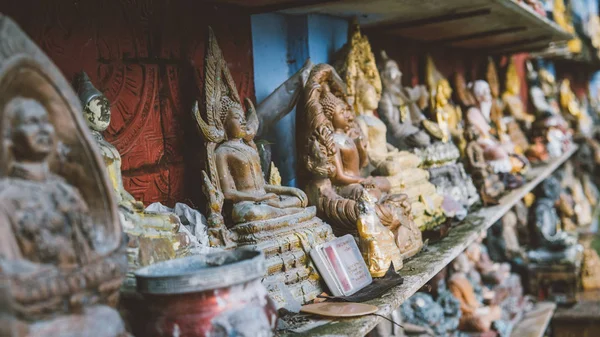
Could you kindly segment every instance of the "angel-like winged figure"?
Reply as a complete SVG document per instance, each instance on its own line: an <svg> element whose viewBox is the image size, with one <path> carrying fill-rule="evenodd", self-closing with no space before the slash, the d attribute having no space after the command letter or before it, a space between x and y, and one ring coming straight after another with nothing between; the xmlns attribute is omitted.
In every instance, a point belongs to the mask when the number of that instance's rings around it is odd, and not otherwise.
<svg viewBox="0 0 600 337"><path fill-rule="evenodd" d="M273 274L286 273L312 275L315 270L307 265L307 250L313 245L333 238L331 228L316 217L315 207L307 207L308 199L304 192L296 188L266 184L261 168L259 155L254 140L259 124L255 108L249 99L245 99L245 112L235 86L213 32L209 27L208 47L205 62L205 111L200 111L197 104L194 110L194 115L207 146L206 173L204 187L209 203L209 230L212 245L228 245L232 242L242 245L255 245L266 252L267 258L277 260L270 269ZM303 302L310 300L320 293L318 282L314 285L314 279L285 276L285 279L295 280L291 286L302 286L304 298L299 299ZM298 270L289 271L282 264L283 259L277 255L284 250L292 251L298 260L296 265ZM311 239L300 242L300 236ZM282 277L274 275L278 280Z"/></svg>

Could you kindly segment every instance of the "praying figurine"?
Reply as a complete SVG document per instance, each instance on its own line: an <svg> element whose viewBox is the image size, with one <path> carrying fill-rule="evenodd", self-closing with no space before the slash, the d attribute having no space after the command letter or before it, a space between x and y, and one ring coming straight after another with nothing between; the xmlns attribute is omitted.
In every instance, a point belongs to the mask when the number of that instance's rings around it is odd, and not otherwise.
<svg viewBox="0 0 600 337"><path fill-rule="evenodd" d="M213 244L225 244L221 238L225 237L240 246L253 246L266 254L269 273L262 282L268 284L284 282L297 300L302 303L310 301L322 292L318 275L308 255L312 246L334 239L330 226L316 216L316 207L307 207L309 199L303 191L292 187L269 185L265 181L254 139L258 126L258 120L252 101L245 99L245 111L213 31L209 29L205 66L204 109L200 110L197 103L193 112L206 144L206 169L203 188L208 200L208 219L209 233L218 233ZM270 292L280 308L285 304L281 294Z"/></svg>
<svg viewBox="0 0 600 337"><path fill-rule="evenodd" d="M399 193L406 194L410 202L414 220L420 229L431 229L435 228L444 222L445 218L441 208L443 197L436 192L436 187L429 182L429 175L427 171L417 167L422 163L416 155L406 151L400 151L386 141L387 125L373 114L380 102L382 84L371 48L367 37L361 34L358 24L355 23L349 35L349 41L339 53L338 72L344 79L347 87L349 103L353 103L354 111L358 114L355 120L366 140L366 151L370 164L374 167L372 175L385 177L390 185L390 194Z"/></svg>
<svg viewBox="0 0 600 337"><path fill-rule="evenodd" d="M126 282L131 291L135 289L135 280L132 273L140 267L158 262L185 256L189 253L191 241L187 235L179 232L181 224L179 219L175 214L169 213L162 214L145 211L144 204L136 199L124 189L121 170L121 157L117 148L104 139L102 133L110 126L111 117L110 104L105 95L96 89L85 72L81 72L77 77L74 85L82 105L85 119L93 137L100 150L119 209L119 215L126 234L129 238L128 253L131 265Z"/></svg>
<svg viewBox="0 0 600 337"><path fill-rule="evenodd" d="M99 156L86 129L76 97L61 73L44 54L9 18L0 15L1 38L4 43L0 59L0 78L12 80L3 82L2 105L0 112L0 131L3 145L0 149L0 267L2 314L0 320L0 335L37 337L73 336L126 337L125 325L115 307L119 298L119 290L127 269L127 263L121 226L108 180L102 168Z"/></svg>
<svg viewBox="0 0 600 337"><path fill-rule="evenodd" d="M307 193L310 205L316 205L320 216L324 217L333 227L336 234L357 234L357 201L366 189L377 200L374 210L384 226L393 232L398 246L404 259L412 256L419 252L423 244L421 232L413 221L410 204L407 196L403 194L389 194L391 187L388 180L382 177L362 177L360 170L369 164L368 160L366 140L354 120L354 112L348 102L344 89L344 85L332 66L325 64L319 64L314 67L305 86L304 96L297 111L297 150L300 158L298 171L301 184Z"/></svg>

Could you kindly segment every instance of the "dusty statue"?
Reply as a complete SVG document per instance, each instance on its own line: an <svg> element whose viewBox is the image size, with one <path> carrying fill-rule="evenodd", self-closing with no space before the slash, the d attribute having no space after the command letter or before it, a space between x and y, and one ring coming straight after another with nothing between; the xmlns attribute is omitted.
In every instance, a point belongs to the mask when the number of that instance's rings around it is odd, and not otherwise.
<svg viewBox="0 0 600 337"><path fill-rule="evenodd" d="M295 298L302 303L312 300L321 292L319 277L307 254L313 245L333 239L331 227L316 217L316 207L307 207L308 199L304 192L296 188L270 185L265 182L261 169L259 156L253 140L258 126L258 118L250 100L245 100L245 111L212 29L209 29L207 52L205 59L205 86L204 99L205 109L200 110L196 104L194 115L206 143L206 170L203 187L208 200L208 223L212 246L253 246L265 252L269 273L263 281L280 307L285 302L278 287L269 287L269 284L285 283ZM289 263L293 264L295 268L289 268Z"/></svg>
<svg viewBox="0 0 600 337"><path fill-rule="evenodd" d="M335 232L341 234L357 234L358 206L357 201L366 189L376 199L375 212L383 224L395 234L397 244L404 258L415 255L423 247L421 233L412 218L410 204L406 195L388 194L391 186L386 178L360 176L360 170L368 164L367 145L360 129L355 122L352 107L348 104L342 81L332 67L326 64L319 64L314 67L309 77L304 94L297 111L297 149L300 158L298 170L301 184L307 192L310 204L316 205L319 214L332 224Z"/></svg>
<svg viewBox="0 0 600 337"><path fill-rule="evenodd" d="M460 301L460 309L462 314L460 318L459 329L464 331L479 332L485 332L490 330L494 321L501 319L502 313L501 309L496 305L485 306L477 298L472 285L467 275L471 267L468 258L465 253L461 253L451 264L452 273L448 281L448 288L453 295Z"/></svg>
<svg viewBox="0 0 600 337"><path fill-rule="evenodd" d="M3 145L0 149L0 229L1 233L0 258L1 301L0 336L98 336L105 337L128 336L118 312L113 308L118 300L120 287L127 267L120 222L108 180L81 115L81 108L71 88L60 72L34 43L8 18L0 16L0 36L4 42L0 59L0 91L2 95L2 105L0 109L0 129Z"/></svg>
<svg viewBox="0 0 600 337"><path fill-rule="evenodd" d="M415 221L421 229L433 229L445 221L441 208L443 197L437 194L435 186L430 183L428 171L418 168L421 161L417 156L406 151L400 151L386 141L386 124L374 115L380 101L382 84L372 51L367 37L362 35L356 22L349 34L349 41L339 53L337 65L339 73L346 82L348 93L348 103L352 104L357 116L355 120L366 140L366 151L370 163L374 168L371 173L376 176L385 177L390 185L390 193L401 193L407 195L411 204L412 212Z"/></svg>
<svg viewBox="0 0 600 337"><path fill-rule="evenodd" d="M178 217L171 213L160 214L145 211L144 204L136 199L124 189L121 172L121 157L118 151L114 146L104 139L102 132L108 128L111 118L110 104L106 97L94 87L86 73L82 72L77 77L74 85L83 107L84 117L103 158L119 209L119 215L125 232L129 239L128 248L128 256L131 267L126 282L126 290L133 290L135 285L132 273L138 268L149 264L187 255L189 252L190 238L183 233L177 233L181 225Z"/></svg>

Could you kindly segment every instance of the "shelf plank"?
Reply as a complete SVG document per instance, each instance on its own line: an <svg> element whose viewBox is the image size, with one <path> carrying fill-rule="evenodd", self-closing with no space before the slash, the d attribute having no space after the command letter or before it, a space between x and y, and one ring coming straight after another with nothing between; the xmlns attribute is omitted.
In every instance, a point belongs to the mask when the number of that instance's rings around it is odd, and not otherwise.
<svg viewBox="0 0 600 337"><path fill-rule="evenodd" d="M569 151L545 165L533 168L528 172L527 176L529 181L521 187L512 191L501 199L501 204L491 207L483 208L471 214L459 225L451 230L447 237L429 246L417 256L406 262L400 273L404 278L404 283L392 289L381 297L367 302L379 308L378 315L386 316L396 309L408 298L416 292L455 258L469 245L473 242L485 231L497 221L528 193L549 176L562 164L576 152L577 146L573 145ZM279 333L282 336L324 336L329 335L364 336L376 326L382 319L378 316L370 315L357 318L332 320L322 319L313 319L303 316L303 323L291 331Z"/></svg>
<svg viewBox="0 0 600 337"><path fill-rule="evenodd" d="M555 303L551 302L538 302L532 310L526 313L521 320L516 324L511 333L511 337L543 337L548 326L557 307Z"/></svg>
<svg viewBox="0 0 600 337"><path fill-rule="evenodd" d="M374 34L383 33L403 37L409 39L453 47L471 49L487 49L502 52L505 45L515 50L515 44L522 50L544 49L551 42L565 41L573 37L554 22L538 14L530 7L514 0L346 0L212 0L218 3L228 3L244 7L253 13L276 12L287 14L323 14L350 19L356 17L363 28L372 30ZM523 41L530 41L538 43L520 43Z"/></svg>

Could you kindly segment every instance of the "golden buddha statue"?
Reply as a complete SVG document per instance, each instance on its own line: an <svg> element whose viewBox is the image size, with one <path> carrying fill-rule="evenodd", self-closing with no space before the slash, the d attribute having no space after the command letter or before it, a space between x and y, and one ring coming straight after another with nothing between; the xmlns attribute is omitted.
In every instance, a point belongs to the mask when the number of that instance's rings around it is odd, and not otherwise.
<svg viewBox="0 0 600 337"><path fill-rule="evenodd" d="M461 108L455 105L451 102L453 91L448 80L438 71L432 58L429 54L426 59L426 73L427 83L430 93L431 102L430 107L432 114L431 118L435 119L443 133L443 141L453 140L463 155L466 144L463 134L463 118Z"/></svg>
<svg viewBox="0 0 600 337"><path fill-rule="evenodd" d="M2 107L0 111L0 137L3 141L0 152L0 277L2 281L0 327L0 336L76 336L127 337L125 325L115 307L119 299L119 292L127 267L122 230L108 180L102 169L101 159L86 129L76 97L61 73L35 44L8 18L0 15L0 37L4 43L0 48L0 76L2 80Z"/></svg>
<svg viewBox="0 0 600 337"><path fill-rule="evenodd" d="M571 9L566 7L565 0L554 0L553 14L553 18L556 23L562 28L566 31L574 36L576 36L575 29L572 22ZM574 54L578 54L582 52L582 42L577 36L566 43L569 51Z"/></svg>
<svg viewBox="0 0 600 337"><path fill-rule="evenodd" d="M134 271L143 266L188 255L191 243L191 239L184 233L178 233L181 225L179 218L175 214L169 213L160 214L146 211L143 203L137 200L124 189L121 171L121 157L117 149L105 139L102 134L109 126L111 119L110 105L105 95L96 89L84 71L77 76L74 86L79 96L83 109L85 120L100 150L119 208L119 214L125 233L129 236L128 255L130 267L125 285L128 290L134 290L135 286Z"/></svg>
<svg viewBox="0 0 600 337"><path fill-rule="evenodd" d="M562 113L565 119L570 123L571 127L575 130L576 136L591 138L593 133L594 124L592 119L585 108L584 110L572 89L571 90L570 80L565 78L561 81L559 89L559 99Z"/></svg>
<svg viewBox="0 0 600 337"><path fill-rule="evenodd" d="M300 181L308 195L310 204L316 205L320 215L333 225L335 232L341 234L357 234L358 206L357 201L366 189L376 200L375 211L382 224L394 233L397 243L404 259L418 253L423 245L420 231L412 219L410 204L406 195L389 194L391 188L388 179L381 177L362 177L359 171L368 164L367 145L360 129L354 121L354 113L347 100L343 83L333 68L326 64L320 64L315 66L309 76L301 103L297 111L297 150L301 159L298 170Z"/></svg>
<svg viewBox="0 0 600 337"><path fill-rule="evenodd" d="M283 283L288 286L293 296L302 303L312 300L322 292L319 281L320 277L313 266L308 254L313 245L325 242L333 238L331 227L316 217L316 207L307 207L308 198L302 190L291 187L269 185L265 181L254 139L258 126L258 117L251 101L246 99L245 104L248 114L244 111L236 88L213 32L209 29L208 45L205 60L205 80L204 95L205 109L201 112L196 104L194 115L206 143L206 170L203 187L208 201L208 230L222 235L212 240L211 244L227 244L220 239L226 237L241 246L251 246L264 252L267 258L268 272L263 283ZM280 293L270 293L280 307L285 303Z"/></svg>
<svg viewBox="0 0 600 337"><path fill-rule="evenodd" d="M355 120L358 126L366 137L366 151L370 163L374 168L373 175L385 177L391 187L389 193L399 193L407 195L411 204L413 217L419 228L426 229L434 228L446 220L441 209L443 197L437 194L435 186L429 182L429 172L418 167L422 161L415 155L406 151L400 151L386 141L387 128L385 123L374 115L374 111L378 108L382 89L382 83L368 39L360 33L359 24L355 23L349 35L349 41L339 53L338 72L346 82L349 103L351 103L357 116Z"/></svg>

